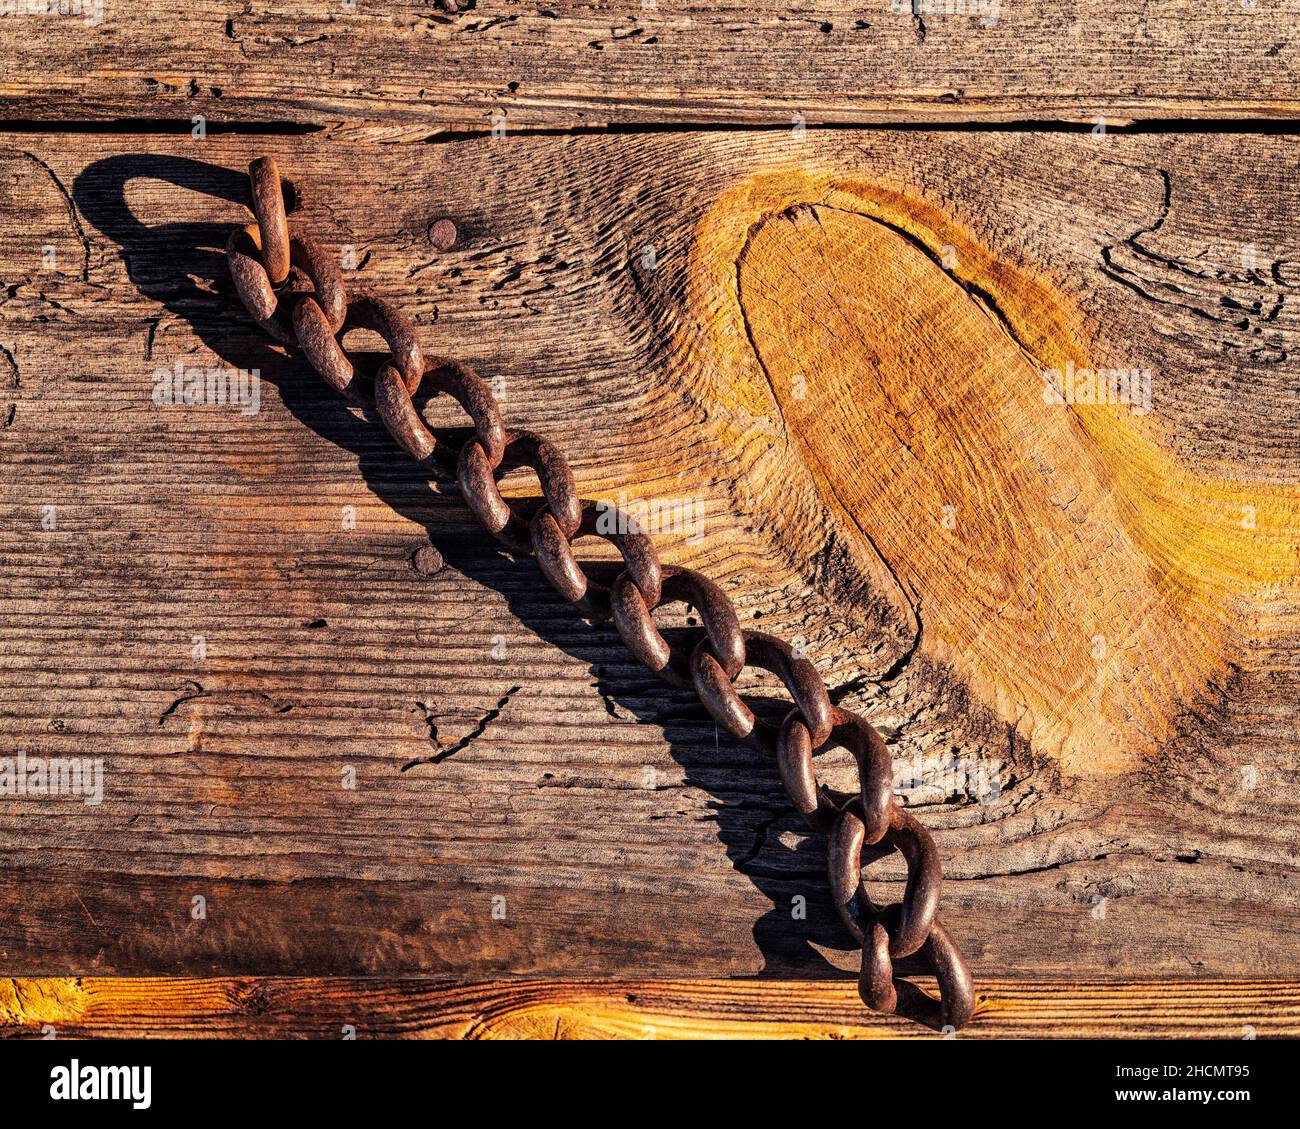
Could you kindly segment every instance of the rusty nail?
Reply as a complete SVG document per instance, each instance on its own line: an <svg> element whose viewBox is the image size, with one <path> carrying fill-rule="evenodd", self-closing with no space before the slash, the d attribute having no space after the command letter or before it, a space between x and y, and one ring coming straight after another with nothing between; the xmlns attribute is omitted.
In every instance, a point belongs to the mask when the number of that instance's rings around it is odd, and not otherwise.
<svg viewBox="0 0 1300 1129"><path fill-rule="evenodd" d="M442 569L444 565L444 558L432 544L426 543L413 555L412 562L414 569L418 575L425 577L432 576Z"/></svg>
<svg viewBox="0 0 1300 1129"><path fill-rule="evenodd" d="M440 251L447 251L455 244L457 237L457 230L455 224L449 218L441 218L434 222L428 230L428 240Z"/></svg>

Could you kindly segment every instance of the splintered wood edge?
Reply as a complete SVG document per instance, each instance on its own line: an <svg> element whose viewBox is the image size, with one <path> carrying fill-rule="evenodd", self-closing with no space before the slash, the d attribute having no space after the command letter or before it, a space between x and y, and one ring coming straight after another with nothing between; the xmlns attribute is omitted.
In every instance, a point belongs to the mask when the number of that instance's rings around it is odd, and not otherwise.
<svg viewBox="0 0 1300 1129"><path fill-rule="evenodd" d="M977 985L976 1019L960 1033L930 1030L908 1020L871 1014L859 1003L855 983L772 980L499 981L462 983L422 979L269 978L108 978L0 979L0 1037L279 1038L613 1039L786 1039L1126 1037L1251 1038L1300 1035L1300 983L1292 981L984 981Z"/></svg>

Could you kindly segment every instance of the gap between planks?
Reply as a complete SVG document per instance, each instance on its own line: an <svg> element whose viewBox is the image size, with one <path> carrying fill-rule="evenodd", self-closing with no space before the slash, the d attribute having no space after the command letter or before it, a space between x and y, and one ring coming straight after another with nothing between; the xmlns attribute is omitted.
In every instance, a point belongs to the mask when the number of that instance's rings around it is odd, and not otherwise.
<svg viewBox="0 0 1300 1129"><path fill-rule="evenodd" d="M792 128L781 123L708 120L574 123L565 125L522 124L497 137L490 128L451 123L444 127L395 130L391 124L379 121L322 119L318 121L262 120L206 121L206 137L316 137L322 140L419 145L550 137L784 133ZM1092 134L1103 122L1107 133L1122 135L1209 135L1300 136L1300 117L1267 118L1234 116L1138 119L1104 115L1088 119L1031 118L916 121L904 118L869 121L831 119L803 125L803 132L967 134L1029 133L1040 134ZM6 118L0 113L0 131L29 135L152 136L192 136L196 123L182 118L63 119Z"/></svg>

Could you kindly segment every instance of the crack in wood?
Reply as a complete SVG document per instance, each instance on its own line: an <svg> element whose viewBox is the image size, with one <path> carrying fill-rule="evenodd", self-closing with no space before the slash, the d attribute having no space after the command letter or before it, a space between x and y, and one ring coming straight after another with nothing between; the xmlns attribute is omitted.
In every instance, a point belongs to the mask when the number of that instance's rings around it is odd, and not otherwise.
<svg viewBox="0 0 1300 1129"><path fill-rule="evenodd" d="M439 752L426 757L412 759L402 765L399 771L403 773L419 765L439 763L464 750L485 733L492 722L500 716L501 712L521 689L521 685L514 685L494 705L481 716L471 731L450 746L441 748ZM430 728L429 739L436 745L440 745L436 727L432 724L430 717L443 715L430 715L423 703L417 703L426 713L425 719Z"/></svg>

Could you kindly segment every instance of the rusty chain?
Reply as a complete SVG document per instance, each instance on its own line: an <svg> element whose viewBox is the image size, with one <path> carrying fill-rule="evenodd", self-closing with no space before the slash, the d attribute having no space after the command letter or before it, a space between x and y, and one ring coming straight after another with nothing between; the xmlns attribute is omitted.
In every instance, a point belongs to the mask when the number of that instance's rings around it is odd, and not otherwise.
<svg viewBox="0 0 1300 1129"><path fill-rule="evenodd" d="M782 781L796 809L811 829L828 836L828 877L837 914L862 948L859 994L869 1007L888 1014L897 1008L893 961L917 954L935 973L940 988L939 1023L960 1029L973 1014L975 989L965 961L937 915L942 869L932 835L893 798L891 758L878 731L862 718L833 704L813 664L771 634L742 629L731 601L717 585L696 571L662 564L650 539L628 515L615 512L613 521L598 523L596 504L580 500L572 473L560 450L534 432L506 427L489 385L469 367L452 359L424 356L413 324L392 305L371 293L348 294L338 264L312 240L290 233L281 177L273 157L261 157L249 165L254 224L234 230L227 244L228 265L239 296L260 327L282 344L300 349L326 383L352 401L375 410L406 453L435 476L455 478L468 505L486 529L512 552L534 555L550 584L584 615L613 623L628 649L644 665L676 687L692 689L719 725L744 744L775 757ZM870 900L863 878L862 851L881 844L903 854L908 873L902 901L882 906ZM779 726L758 718L734 683L747 666L778 676L794 705ZM422 393L448 393L467 412L474 432L459 446L427 428L414 399ZM859 790L851 797L835 796L817 781L813 758L835 747L846 748L857 763ZM597 585L573 553L575 540L602 536L617 549L625 566L608 588ZM693 646L669 645L653 621L656 608L682 601L698 610L702 623ZM539 479L544 503L527 520L506 501L496 485L501 473L529 467ZM342 337L353 327L375 330L386 342L391 355L373 373L361 371L343 348Z"/></svg>

